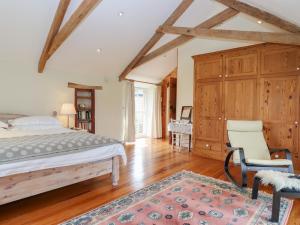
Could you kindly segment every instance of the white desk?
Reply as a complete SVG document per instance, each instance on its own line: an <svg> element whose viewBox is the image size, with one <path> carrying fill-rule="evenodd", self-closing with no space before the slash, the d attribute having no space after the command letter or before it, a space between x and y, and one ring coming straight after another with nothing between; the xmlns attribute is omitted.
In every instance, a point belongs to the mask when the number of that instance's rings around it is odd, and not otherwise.
<svg viewBox="0 0 300 225"><path fill-rule="evenodd" d="M179 139L179 146L181 150L181 140L182 136L187 135L189 136L189 152L191 148L192 124L192 123L185 121L176 120L172 120L168 125L168 131L171 132L172 138L172 148L174 147L174 143L176 146L176 138L178 135Z"/></svg>

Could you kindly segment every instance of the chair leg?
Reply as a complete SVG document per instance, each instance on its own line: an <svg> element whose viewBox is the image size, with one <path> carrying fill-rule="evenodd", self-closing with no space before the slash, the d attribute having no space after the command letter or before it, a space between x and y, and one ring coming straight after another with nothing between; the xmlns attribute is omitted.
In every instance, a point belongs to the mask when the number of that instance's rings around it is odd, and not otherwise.
<svg viewBox="0 0 300 225"><path fill-rule="evenodd" d="M176 149L177 138L177 134L172 132L171 134L172 136L171 135L172 139L171 137L172 141L172 148L173 152L175 147Z"/></svg>
<svg viewBox="0 0 300 225"><path fill-rule="evenodd" d="M272 213L271 222L278 222L279 220L280 207L281 195L280 190L278 193L275 188L274 186L273 188L273 196Z"/></svg>
<svg viewBox="0 0 300 225"><path fill-rule="evenodd" d="M224 168L225 174L228 179L229 180L235 185L241 188L242 187L231 174L229 170L229 166L231 155L232 157L233 152L229 152L227 156L224 163Z"/></svg>
<svg viewBox="0 0 300 225"><path fill-rule="evenodd" d="M294 170L293 165L290 165L288 168L288 172L290 173L294 173Z"/></svg>
<svg viewBox="0 0 300 225"><path fill-rule="evenodd" d="M247 179L248 181L247 176L247 166L245 165L241 162L241 168L242 182L242 187L247 187Z"/></svg>
<svg viewBox="0 0 300 225"><path fill-rule="evenodd" d="M258 195L259 186L261 181L261 178L257 177L254 178L252 193L252 199L257 199Z"/></svg>

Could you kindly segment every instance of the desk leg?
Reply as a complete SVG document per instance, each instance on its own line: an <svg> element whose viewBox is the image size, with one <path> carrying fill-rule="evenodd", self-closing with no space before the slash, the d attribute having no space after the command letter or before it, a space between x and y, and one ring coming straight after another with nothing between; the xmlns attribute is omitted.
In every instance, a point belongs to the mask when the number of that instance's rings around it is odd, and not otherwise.
<svg viewBox="0 0 300 225"><path fill-rule="evenodd" d="M174 141L175 137L174 139L174 134L175 133L171 132L171 142L173 152L174 150ZM176 143L175 142L175 144L176 144Z"/></svg>
<svg viewBox="0 0 300 225"><path fill-rule="evenodd" d="M191 150L191 143L192 139L191 141L191 135L189 135L189 153Z"/></svg>

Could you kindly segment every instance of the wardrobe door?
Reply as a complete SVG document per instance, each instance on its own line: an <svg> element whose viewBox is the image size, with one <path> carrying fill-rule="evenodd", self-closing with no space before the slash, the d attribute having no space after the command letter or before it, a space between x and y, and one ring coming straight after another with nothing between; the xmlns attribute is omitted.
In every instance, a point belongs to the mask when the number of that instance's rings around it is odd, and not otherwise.
<svg viewBox="0 0 300 225"><path fill-rule="evenodd" d="M225 65L225 77L227 78L240 77L253 76L257 76L258 70L258 53L256 49L253 49L249 50L237 50L233 52L228 53L224 55Z"/></svg>
<svg viewBox="0 0 300 225"><path fill-rule="evenodd" d="M220 55L215 55L211 56L207 56L203 57L199 56L195 57L195 73L196 79L221 79L222 77L222 65L223 67L222 60L222 56Z"/></svg>
<svg viewBox="0 0 300 225"><path fill-rule="evenodd" d="M253 120L257 119L257 103L258 105L257 96L257 79L248 79L244 80L232 80L228 81L228 80L224 82L224 112L225 117L224 122L225 122L224 126L224 143L228 142L226 124L228 120Z"/></svg>
<svg viewBox="0 0 300 225"><path fill-rule="evenodd" d="M261 116L264 122L264 129L265 135L267 142L270 147L281 148L287 148L293 152L293 156L295 159L298 158L298 150L297 146L298 142L298 113L299 113L298 109L299 105L298 78L295 76L288 76L284 77L261 78L261 89L260 93L261 97Z"/></svg>
<svg viewBox="0 0 300 225"><path fill-rule="evenodd" d="M196 85L195 92L196 92L195 99L195 108L194 127L195 149L196 151L200 151L202 156L210 156L213 158L221 159L221 155L222 131L223 128L221 112L222 90L222 82L217 81L209 82L202 82L198 81Z"/></svg>
<svg viewBox="0 0 300 225"><path fill-rule="evenodd" d="M257 79L248 79L246 80L239 80L225 81L224 86L224 91L225 113L225 119L242 120L251 120L255 119L256 115L257 95Z"/></svg>
<svg viewBox="0 0 300 225"><path fill-rule="evenodd" d="M261 74L269 75L273 74L284 73L288 73L300 71L300 47L273 46L272 45L264 48L261 53Z"/></svg>

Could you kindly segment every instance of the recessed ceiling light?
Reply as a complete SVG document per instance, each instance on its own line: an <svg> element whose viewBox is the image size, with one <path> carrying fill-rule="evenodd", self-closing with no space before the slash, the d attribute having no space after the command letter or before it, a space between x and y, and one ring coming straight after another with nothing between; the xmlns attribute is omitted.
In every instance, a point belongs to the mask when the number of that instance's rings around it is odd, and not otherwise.
<svg viewBox="0 0 300 225"><path fill-rule="evenodd" d="M263 22L260 20L257 21L258 24L262 24Z"/></svg>
<svg viewBox="0 0 300 225"><path fill-rule="evenodd" d="M123 10L122 12L121 10L118 14L119 16L123 16L124 14Z"/></svg>
<svg viewBox="0 0 300 225"><path fill-rule="evenodd" d="M99 48L95 50L98 52L96 53L101 53L103 51L101 50L103 49Z"/></svg>

